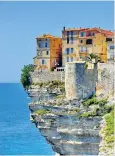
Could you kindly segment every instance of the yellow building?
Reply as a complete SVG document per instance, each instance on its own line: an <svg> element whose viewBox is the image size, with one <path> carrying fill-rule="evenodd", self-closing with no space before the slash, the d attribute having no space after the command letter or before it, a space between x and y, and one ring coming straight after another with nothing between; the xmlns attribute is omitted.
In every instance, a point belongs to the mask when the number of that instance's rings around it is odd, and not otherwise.
<svg viewBox="0 0 115 156"><path fill-rule="evenodd" d="M113 32L106 30L98 28L81 28L65 29L65 26L62 32L62 62L64 67L66 62L70 62L78 60L85 60L87 55L91 53L93 53L99 56L102 62L107 62L108 54L107 55L108 51L107 48L108 42L112 42L113 43L114 36Z"/></svg>
<svg viewBox="0 0 115 156"><path fill-rule="evenodd" d="M35 71L36 70L51 70L62 65L62 42L61 38L54 36L53 36L49 34L43 34L45 35L36 38L36 51L37 55L34 58Z"/></svg>

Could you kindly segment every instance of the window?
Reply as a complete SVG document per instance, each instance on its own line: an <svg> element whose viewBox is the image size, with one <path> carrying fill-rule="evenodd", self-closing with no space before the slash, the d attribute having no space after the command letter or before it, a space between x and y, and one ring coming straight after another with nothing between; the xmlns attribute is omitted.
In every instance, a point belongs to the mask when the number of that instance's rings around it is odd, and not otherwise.
<svg viewBox="0 0 115 156"><path fill-rule="evenodd" d="M69 57L67 57L67 62L69 62Z"/></svg>
<svg viewBox="0 0 115 156"><path fill-rule="evenodd" d="M80 43L83 43L83 40L80 40Z"/></svg>
<svg viewBox="0 0 115 156"><path fill-rule="evenodd" d="M92 36L95 36L95 33L92 33Z"/></svg>
<svg viewBox="0 0 115 156"><path fill-rule="evenodd" d="M67 36L69 36L69 31L67 31Z"/></svg>
<svg viewBox="0 0 115 156"><path fill-rule="evenodd" d="M114 45L112 45L111 44L110 49L114 49Z"/></svg>
<svg viewBox="0 0 115 156"><path fill-rule="evenodd" d="M46 51L46 55L49 55L49 51Z"/></svg>
<svg viewBox="0 0 115 156"><path fill-rule="evenodd" d="M71 57L71 62L73 62L73 57Z"/></svg>
<svg viewBox="0 0 115 156"><path fill-rule="evenodd" d="M69 38L67 38L67 44L69 44Z"/></svg>
<svg viewBox="0 0 115 156"><path fill-rule="evenodd" d="M80 36L83 37L85 36L85 32L80 32Z"/></svg>
<svg viewBox="0 0 115 156"><path fill-rule="evenodd" d="M38 43L40 49L41 45L39 42L39 45Z"/></svg>
<svg viewBox="0 0 115 156"><path fill-rule="evenodd" d="M87 36L91 36L91 32L88 32Z"/></svg>
<svg viewBox="0 0 115 156"><path fill-rule="evenodd" d="M83 52L83 47L80 47L80 52Z"/></svg>
<svg viewBox="0 0 115 156"><path fill-rule="evenodd" d="M42 64L46 64L46 60L42 60Z"/></svg>
<svg viewBox="0 0 115 156"><path fill-rule="evenodd" d="M69 48L66 49L67 55L69 54Z"/></svg>
<svg viewBox="0 0 115 156"><path fill-rule="evenodd" d="M73 44L73 37L71 37L71 44Z"/></svg>
<svg viewBox="0 0 115 156"><path fill-rule="evenodd" d="M86 52L88 52L88 47L86 47Z"/></svg>
<svg viewBox="0 0 115 156"><path fill-rule="evenodd" d="M73 48L71 48L71 53L73 53Z"/></svg>
<svg viewBox="0 0 115 156"><path fill-rule="evenodd" d="M73 31L71 31L71 36L73 36Z"/></svg>
<svg viewBox="0 0 115 156"><path fill-rule="evenodd" d="M92 39L87 39L86 42L86 44L92 44Z"/></svg>
<svg viewBox="0 0 115 156"><path fill-rule="evenodd" d="M47 43L45 43L45 47L47 47Z"/></svg>
<svg viewBox="0 0 115 156"><path fill-rule="evenodd" d="M106 41L112 41L112 38L106 38Z"/></svg>

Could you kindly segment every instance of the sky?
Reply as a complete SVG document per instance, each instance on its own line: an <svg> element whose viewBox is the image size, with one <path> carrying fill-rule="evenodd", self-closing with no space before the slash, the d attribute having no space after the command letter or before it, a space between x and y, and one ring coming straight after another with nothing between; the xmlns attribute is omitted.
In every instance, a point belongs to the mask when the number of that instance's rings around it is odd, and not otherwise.
<svg viewBox="0 0 115 156"><path fill-rule="evenodd" d="M35 38L40 35L47 33L61 37L61 32L64 26L68 28L81 27L99 27L110 30L114 30L114 6L113 2L106 2L108 1L102 2L99 1L95 2L88 1L86 2L81 2L78 1L74 2L0 2L0 82L11 82L15 83L16 82L20 82L21 69L25 65L33 63L33 58L36 54L36 42Z"/></svg>

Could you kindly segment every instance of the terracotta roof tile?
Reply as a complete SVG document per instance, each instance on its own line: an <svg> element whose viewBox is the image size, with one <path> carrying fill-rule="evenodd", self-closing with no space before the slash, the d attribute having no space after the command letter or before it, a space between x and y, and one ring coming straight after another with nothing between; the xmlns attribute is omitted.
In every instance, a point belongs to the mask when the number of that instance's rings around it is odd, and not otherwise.
<svg viewBox="0 0 115 156"><path fill-rule="evenodd" d="M36 39L44 38L48 39L46 38L59 38L61 37L54 36L50 34L44 34L41 36L36 37Z"/></svg>
<svg viewBox="0 0 115 156"><path fill-rule="evenodd" d="M96 31L103 34L107 36L113 36L114 34L112 31L106 30L96 27L92 28L68 28L64 30L67 31L72 31L76 30L77 31L86 31L84 32L92 31Z"/></svg>

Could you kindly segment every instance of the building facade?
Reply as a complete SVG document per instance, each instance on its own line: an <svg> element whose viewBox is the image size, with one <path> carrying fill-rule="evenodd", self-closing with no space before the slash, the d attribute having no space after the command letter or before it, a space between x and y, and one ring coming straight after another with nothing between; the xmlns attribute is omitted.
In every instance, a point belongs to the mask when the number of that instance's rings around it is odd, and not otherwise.
<svg viewBox="0 0 115 156"><path fill-rule="evenodd" d="M108 41L107 44L107 59L108 61L112 61L115 60L115 49L114 42L112 41Z"/></svg>
<svg viewBox="0 0 115 156"><path fill-rule="evenodd" d="M49 34L43 34L45 35L36 38L36 56L32 59L34 59L35 70L44 70L49 71L57 67L62 66L62 42L61 38L54 36L53 36Z"/></svg>
<svg viewBox="0 0 115 156"><path fill-rule="evenodd" d="M81 28L65 29L65 27L64 26L62 33L62 63L64 67L66 62L70 62L77 61L81 59L81 60L85 60L87 55L93 53L99 56L102 62L107 62L108 58L108 53L109 53L107 49L108 48L108 44L109 42L111 43L115 42L113 41L114 37L114 33L110 31L98 28ZM112 51L111 52L112 54L110 55L113 55Z"/></svg>

